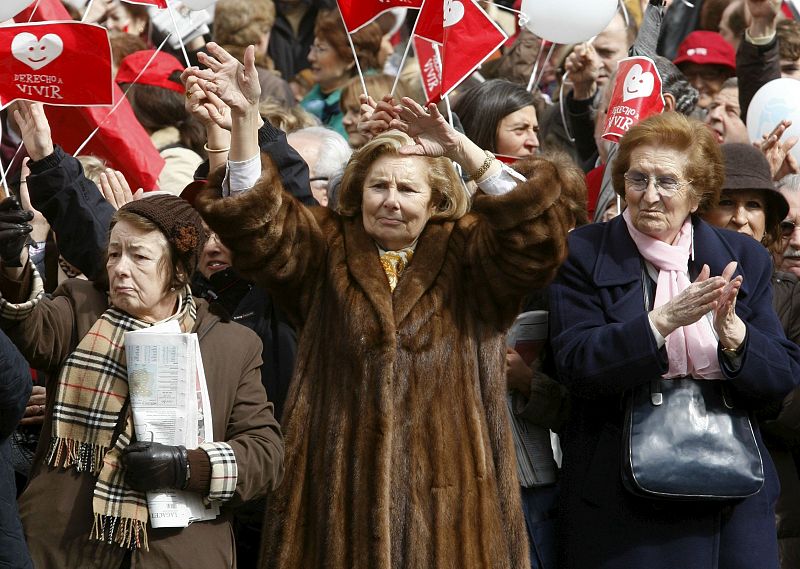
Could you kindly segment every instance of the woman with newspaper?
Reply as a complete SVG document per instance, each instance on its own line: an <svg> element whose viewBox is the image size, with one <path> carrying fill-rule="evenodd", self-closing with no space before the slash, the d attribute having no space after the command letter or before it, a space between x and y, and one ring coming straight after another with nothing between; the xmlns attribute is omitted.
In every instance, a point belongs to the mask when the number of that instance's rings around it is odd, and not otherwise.
<svg viewBox="0 0 800 569"><path fill-rule="evenodd" d="M20 500L20 513L33 560L36 568L66 568L173 567L235 567L234 548L228 505L258 497L277 485L283 475L283 440L260 380L261 346L256 335L240 325L219 320L202 300L193 298L187 282L207 235L199 216L189 204L172 195L155 195L122 206L112 220L107 259L107 283L100 284L74 279L65 282L50 299L43 295L41 278L29 262L24 238L27 227L20 223L16 236L1 243L0 316L8 333L33 366L51 372L42 435L28 486ZM125 334L154 326L168 324L184 333L195 333L202 358L196 376L189 376L191 393L206 380L208 409L193 423L198 426L210 423L213 434L198 445L172 445L137 439L134 430L137 392L131 377L131 394L127 366L134 362L134 352L125 349ZM179 489L221 508L220 516L207 515L189 526L157 529L180 503L160 509L156 516L148 495L157 490L169 498ZM165 408L175 393L160 389L156 395ZM0 203L0 212L18 207L11 198ZM160 366L163 350L151 361ZM187 440L193 427L187 422ZM157 428L146 429L152 438Z"/></svg>

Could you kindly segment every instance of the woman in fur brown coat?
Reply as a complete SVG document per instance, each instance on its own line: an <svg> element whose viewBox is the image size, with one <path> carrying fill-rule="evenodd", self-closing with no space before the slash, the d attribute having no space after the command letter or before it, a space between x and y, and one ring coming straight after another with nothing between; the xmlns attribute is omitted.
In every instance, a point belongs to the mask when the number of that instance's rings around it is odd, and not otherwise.
<svg viewBox="0 0 800 569"><path fill-rule="evenodd" d="M565 254L565 235L572 222L560 199L562 179L554 166L546 161L530 179L517 184L515 173L450 128L432 104L427 110L404 98L405 108L389 106L390 124L407 129L379 135L355 154L345 170L338 210L306 207L282 190L279 176L267 155L262 155L263 172L253 188L223 199L221 170L211 177L209 192L199 200L206 221L234 252L236 267L266 286L296 322L299 332L297 364L285 411L286 473L283 484L272 494L261 564L268 568L399 568L519 569L530 565L505 400L505 331L517 314L523 294L548 283ZM219 55L209 71L198 72L233 107L234 131L257 99L250 69L238 69ZM449 159L455 159L483 188L471 204Z"/></svg>

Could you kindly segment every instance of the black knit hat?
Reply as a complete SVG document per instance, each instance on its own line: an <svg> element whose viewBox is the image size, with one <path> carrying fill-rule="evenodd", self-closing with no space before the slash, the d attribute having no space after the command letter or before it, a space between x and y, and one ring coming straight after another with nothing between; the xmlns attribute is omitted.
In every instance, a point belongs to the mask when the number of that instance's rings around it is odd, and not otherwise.
<svg viewBox="0 0 800 569"><path fill-rule="evenodd" d="M207 237L206 231L199 213L186 201L176 196L168 194L149 195L145 194L143 198L125 204L120 209L142 216L157 225L181 260L185 262L185 266L190 272L194 270Z"/></svg>
<svg viewBox="0 0 800 569"><path fill-rule="evenodd" d="M749 144L739 143L729 143L720 145L725 163L725 178L721 190L758 190L763 191L767 204L767 216L774 215L778 221L783 220L789 212L789 206L785 198L776 188L772 178L769 163L761 152Z"/></svg>

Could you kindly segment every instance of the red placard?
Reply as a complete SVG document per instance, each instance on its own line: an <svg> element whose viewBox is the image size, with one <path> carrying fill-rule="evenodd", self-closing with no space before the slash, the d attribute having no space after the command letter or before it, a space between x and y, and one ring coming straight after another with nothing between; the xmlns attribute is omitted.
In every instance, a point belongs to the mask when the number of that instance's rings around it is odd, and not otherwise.
<svg viewBox="0 0 800 569"><path fill-rule="evenodd" d="M371 22L381 14L395 8L420 8L423 0L337 0L338 5L344 22L348 32L352 33L363 27Z"/></svg>
<svg viewBox="0 0 800 569"><path fill-rule="evenodd" d="M639 56L622 59L618 65L616 79L610 100L603 138L616 143L634 125L648 117L663 112L665 105L662 93L662 81L654 63L650 58Z"/></svg>
<svg viewBox="0 0 800 569"><path fill-rule="evenodd" d="M17 99L23 99L61 106L107 106L113 103L112 88L111 53L107 30L101 26L70 21L11 25L0 28L0 108L4 108Z"/></svg>

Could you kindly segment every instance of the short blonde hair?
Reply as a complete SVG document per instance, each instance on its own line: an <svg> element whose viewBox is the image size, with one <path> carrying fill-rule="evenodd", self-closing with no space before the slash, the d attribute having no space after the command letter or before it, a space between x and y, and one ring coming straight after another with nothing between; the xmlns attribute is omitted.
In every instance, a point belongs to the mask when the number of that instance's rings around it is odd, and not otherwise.
<svg viewBox="0 0 800 569"><path fill-rule="evenodd" d="M406 134L396 130L391 130L377 136L354 153L346 167L343 175L337 208L337 212L344 216L353 217L360 214L365 180L370 169L376 160L383 156L399 156L399 147L414 144L413 140ZM427 180L432 190L431 201L436 212L430 218L436 220L455 220L464 216L469 208L469 197L450 160L443 157L420 157L428 163L426 170Z"/></svg>
<svg viewBox="0 0 800 569"><path fill-rule="evenodd" d="M306 127L319 126L320 122L315 116L309 113L299 105L289 107L271 98L268 98L259 104L259 113L261 117L272 125L288 134L289 133Z"/></svg>

